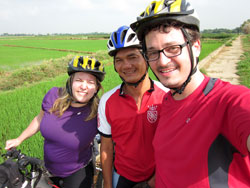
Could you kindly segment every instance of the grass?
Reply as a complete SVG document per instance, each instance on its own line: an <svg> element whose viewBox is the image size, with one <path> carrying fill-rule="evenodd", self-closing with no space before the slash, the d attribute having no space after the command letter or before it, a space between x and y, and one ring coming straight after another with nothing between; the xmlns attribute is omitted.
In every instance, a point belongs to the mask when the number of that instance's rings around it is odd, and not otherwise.
<svg viewBox="0 0 250 188"><path fill-rule="evenodd" d="M41 64L43 61L66 56L70 53L68 52L55 51L36 49L32 49L16 47L10 47L0 46L0 52L1 50L0 57L0 70L11 70L20 68L25 67L36 64Z"/></svg>
<svg viewBox="0 0 250 188"><path fill-rule="evenodd" d="M247 86L249 89L250 87L250 34L247 35L246 34L242 40L243 42L244 55L240 58L243 59L238 63L237 70L238 70L237 73L240 77L240 84Z"/></svg>
<svg viewBox="0 0 250 188"><path fill-rule="evenodd" d="M66 72L67 63L73 58L73 55L69 55L67 56L62 58L56 59L52 59L46 62L43 62L43 64L39 66L35 65L33 65L29 67L21 68L17 70L9 72L3 72L5 71L0 72L0 90L2 91L6 91L29 85L34 83L39 82L42 80L46 80L50 78L53 78Z"/></svg>
<svg viewBox="0 0 250 188"><path fill-rule="evenodd" d="M199 59L201 60L205 58L207 56L212 52L219 48L223 43L224 45L224 41L220 40L204 40L206 41L202 41L202 46L201 53Z"/></svg>
<svg viewBox="0 0 250 188"><path fill-rule="evenodd" d="M38 65L34 65L27 67L22 68L12 71L9 72L5 71L0 71L0 91L6 91L25 86L39 82L43 80L45 81L48 79L56 77L67 72L67 64L71 61L75 54L70 54L68 56L56 59L52 59L48 61L44 61L41 65L37 66ZM101 61L106 65L107 65L112 63L112 58L111 58L107 55L106 51L98 51L96 55L94 57ZM78 54L81 55L87 55L85 54Z"/></svg>
<svg viewBox="0 0 250 188"><path fill-rule="evenodd" d="M57 58L64 57L70 54L75 53L79 53L83 55L93 55L97 53L102 50L102 51L106 51L106 46L107 40L50 40L46 38L42 40L43 39L37 38L39 39L35 39L31 38L20 38L22 39L11 38L7 40L5 39L0 40L0 71L8 71L24 67L28 67L34 64L40 64L44 61Z"/></svg>
<svg viewBox="0 0 250 188"><path fill-rule="evenodd" d="M48 39L42 40L36 40L32 39L28 40L22 39L24 40L0 40L0 45L12 45L28 47L41 48L56 49L71 50L82 51L91 52L95 52L99 50L103 50L106 49L107 40L46 40Z"/></svg>
<svg viewBox="0 0 250 188"><path fill-rule="evenodd" d="M25 87L12 91L0 93L0 105L5 107L0 109L0 127L1 131L0 138L0 148L4 148L6 139L10 139L15 138L28 126L31 121L39 112L41 108L41 104L43 97L50 88L54 86L62 86L65 82L66 74L46 82L42 82L36 85L29 87ZM23 144L19 147L23 152L36 157L42 158L43 154L43 139L39 132L38 134L34 136L23 142Z"/></svg>
<svg viewBox="0 0 250 188"><path fill-rule="evenodd" d="M220 40L227 40L238 35L234 34L228 33L202 33L201 38L202 36L202 40L205 39L209 39L209 40L213 39Z"/></svg>

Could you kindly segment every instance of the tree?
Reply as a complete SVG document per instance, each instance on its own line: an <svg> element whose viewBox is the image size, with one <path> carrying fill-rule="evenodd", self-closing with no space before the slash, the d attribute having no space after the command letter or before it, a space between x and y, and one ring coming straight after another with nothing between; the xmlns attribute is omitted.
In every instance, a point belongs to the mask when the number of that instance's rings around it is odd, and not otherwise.
<svg viewBox="0 0 250 188"><path fill-rule="evenodd" d="M250 19L248 19L248 20L244 22L241 26L241 28L242 32L246 34L250 34Z"/></svg>

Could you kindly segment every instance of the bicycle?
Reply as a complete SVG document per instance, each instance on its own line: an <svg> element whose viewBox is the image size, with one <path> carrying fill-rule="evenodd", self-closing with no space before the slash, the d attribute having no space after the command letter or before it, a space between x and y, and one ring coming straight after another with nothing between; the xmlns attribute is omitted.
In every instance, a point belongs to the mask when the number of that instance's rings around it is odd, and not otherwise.
<svg viewBox="0 0 250 188"><path fill-rule="evenodd" d="M2 154L2 157L6 159L5 160L1 165L0 163L0 188L53 188L51 187L60 188L52 184L48 177L49 177L45 168L44 165L43 161L37 158L27 156L20 151L13 148L9 150L4 154Z"/></svg>
<svg viewBox="0 0 250 188"><path fill-rule="evenodd" d="M100 150L101 136L98 134L97 134L94 140L94 148L95 148L93 152L97 152L98 154L97 156L96 154L95 161L95 165L96 175L94 177L94 188L103 188L104 184L103 180L103 176L102 171L100 157Z"/></svg>
<svg viewBox="0 0 250 188"><path fill-rule="evenodd" d="M57 188L61 188L52 184L52 182L49 178L49 174L44 166L44 162L39 159L34 157L30 157L24 154L19 150L13 148L5 153L1 155L5 160L0 166L0 188ZM102 168L101 170L100 160L97 159L95 168L97 173L96 174L96 178L93 187L98 188L103 188ZM99 151L100 137L97 136L96 141L98 149ZM6 168L1 171L1 167L5 165ZM9 173L5 172L9 170Z"/></svg>

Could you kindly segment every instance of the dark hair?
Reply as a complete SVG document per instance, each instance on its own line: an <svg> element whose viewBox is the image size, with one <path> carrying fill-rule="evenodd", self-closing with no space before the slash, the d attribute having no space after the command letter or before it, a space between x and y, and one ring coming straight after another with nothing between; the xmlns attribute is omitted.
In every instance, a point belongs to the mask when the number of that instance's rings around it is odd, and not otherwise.
<svg viewBox="0 0 250 188"><path fill-rule="evenodd" d="M145 29L143 33L143 45L145 45L145 37L150 31L154 31L159 30L160 32L164 32L166 33L170 32L170 29L171 27L179 29L182 28L186 29L187 32L189 36L191 43L193 43L198 40L199 40L201 36L200 33L197 28L191 25L187 25L177 21L169 20L168 21L162 22L156 22Z"/></svg>

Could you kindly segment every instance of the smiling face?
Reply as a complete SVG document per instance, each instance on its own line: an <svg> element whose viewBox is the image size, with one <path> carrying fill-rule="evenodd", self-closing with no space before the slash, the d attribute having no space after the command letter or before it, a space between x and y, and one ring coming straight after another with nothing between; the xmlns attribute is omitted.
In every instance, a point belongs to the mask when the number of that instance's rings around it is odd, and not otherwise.
<svg viewBox="0 0 250 188"><path fill-rule="evenodd" d="M87 103L93 96L97 91L98 88L97 83L96 77L91 74L84 72L76 72L73 77L72 87L72 91L74 99L79 102L83 103ZM82 104L74 103L71 105L76 107L78 106L82 106Z"/></svg>
<svg viewBox="0 0 250 188"><path fill-rule="evenodd" d="M135 83L139 81L146 72L147 71L147 67L146 62L144 58L138 48L125 48L118 51L114 59L114 65L117 72L125 81L131 83Z"/></svg>
<svg viewBox="0 0 250 188"><path fill-rule="evenodd" d="M171 88L176 88L181 87L186 80L190 72L191 68L191 64L188 46L183 46L181 54L175 57L168 58L161 52L158 60L150 61L149 64L154 73L155 73L164 86ZM165 32L157 30L153 30L148 33L145 38L147 51L161 50L164 48L174 45L183 45L186 41L181 30L171 27L169 32ZM193 46L194 56L196 58L199 53L199 49L195 49ZM196 48L197 48L199 44L195 44Z"/></svg>

